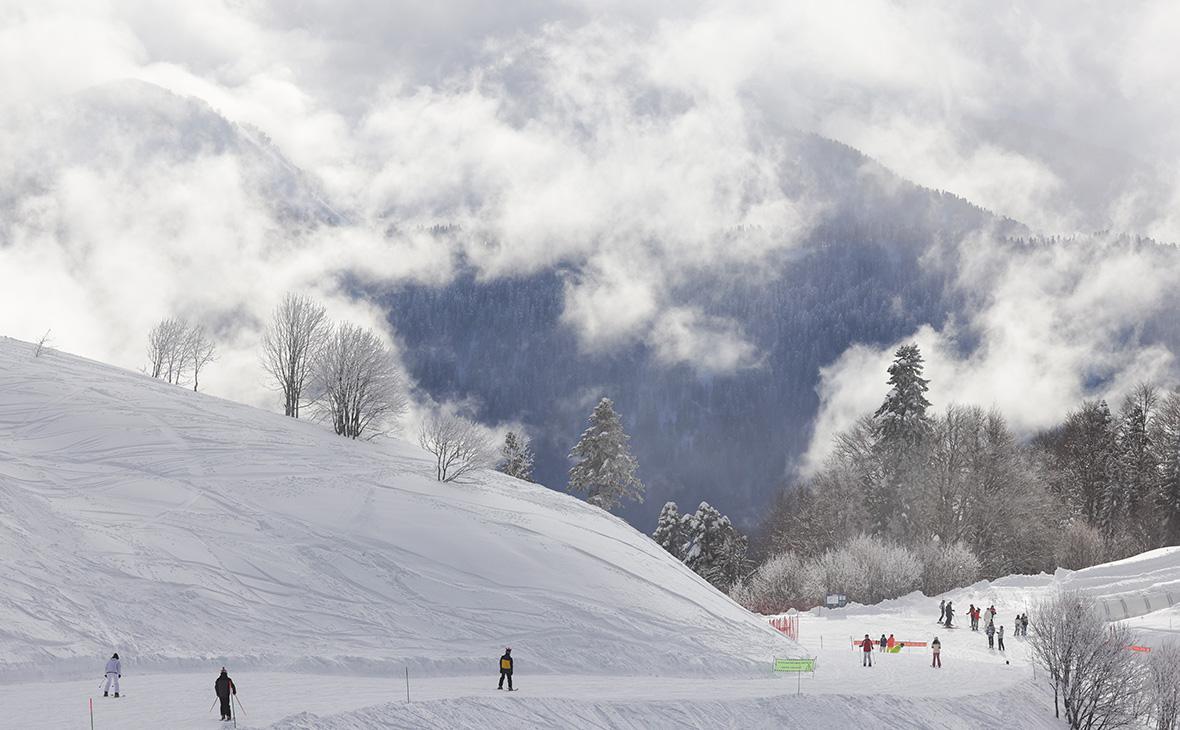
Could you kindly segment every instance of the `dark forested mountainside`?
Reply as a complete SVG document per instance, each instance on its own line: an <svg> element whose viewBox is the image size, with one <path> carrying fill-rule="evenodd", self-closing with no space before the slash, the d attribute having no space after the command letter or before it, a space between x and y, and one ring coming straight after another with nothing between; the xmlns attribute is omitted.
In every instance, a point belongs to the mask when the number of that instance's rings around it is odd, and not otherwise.
<svg viewBox="0 0 1180 730"><path fill-rule="evenodd" d="M623 515L642 529L649 529L665 500L692 507L704 499L741 524L752 525L792 469L810 439L810 425L817 411L819 368L830 363L852 343L888 344L926 324L940 326L963 306L953 286L954 261L921 261L930 249L986 226L1008 235L1023 232L1016 223L1000 220L954 196L922 189L897 179L848 147L810 136L801 141L798 168L785 175L789 182L820 190L834 203L806 239L760 278L711 276L684 283L675 293L679 302L700 308L705 314L733 318L764 357L762 366L724 375L707 375L686 366L665 366L641 343L601 354L581 351L575 333L561 322L564 279L579 272L562 268L527 277L484 281L468 274L443 287L408 286L386 293L384 301L404 347L407 366L415 382L437 399L467 399L476 404L475 415L486 422L521 421L534 440L537 481L564 489L569 465L567 455L599 396L610 396L621 413L648 490L645 504L625 506Z"/></svg>

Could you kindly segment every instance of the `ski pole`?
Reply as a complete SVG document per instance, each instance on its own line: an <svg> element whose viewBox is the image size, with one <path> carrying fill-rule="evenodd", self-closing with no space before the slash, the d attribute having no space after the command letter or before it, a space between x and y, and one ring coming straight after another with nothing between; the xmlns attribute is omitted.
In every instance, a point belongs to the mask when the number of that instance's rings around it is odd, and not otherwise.
<svg viewBox="0 0 1180 730"><path fill-rule="evenodd" d="M214 701L209 709L210 713L212 710L216 705L219 699L215 697Z"/></svg>
<svg viewBox="0 0 1180 730"><path fill-rule="evenodd" d="M239 708L246 717L248 714L244 709L244 707L236 694L234 694L232 698L236 701Z"/></svg>

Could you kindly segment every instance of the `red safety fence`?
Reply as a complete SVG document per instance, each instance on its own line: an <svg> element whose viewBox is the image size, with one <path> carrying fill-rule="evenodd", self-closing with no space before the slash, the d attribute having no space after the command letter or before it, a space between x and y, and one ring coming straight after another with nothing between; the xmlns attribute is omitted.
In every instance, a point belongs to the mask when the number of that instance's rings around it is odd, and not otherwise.
<svg viewBox="0 0 1180 730"><path fill-rule="evenodd" d="M900 641L899 644L904 647L927 647L929 643L922 641L924 642L912 641Z"/></svg>
<svg viewBox="0 0 1180 730"><path fill-rule="evenodd" d="M777 630L794 640L798 640L798 615L791 615L787 616L780 616L769 618L770 625Z"/></svg>
<svg viewBox="0 0 1180 730"><path fill-rule="evenodd" d="M1126 648L1132 651L1147 653L1149 653L1152 651L1151 647L1141 646L1135 645L1131 645Z"/></svg>

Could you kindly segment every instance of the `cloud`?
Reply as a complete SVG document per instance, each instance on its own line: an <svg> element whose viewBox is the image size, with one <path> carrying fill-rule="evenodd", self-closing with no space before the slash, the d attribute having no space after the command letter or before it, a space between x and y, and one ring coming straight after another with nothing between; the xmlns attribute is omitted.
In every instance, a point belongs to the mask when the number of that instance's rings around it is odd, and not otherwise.
<svg viewBox="0 0 1180 730"><path fill-rule="evenodd" d="M286 288L315 291L339 314L389 331L378 311L348 290L347 283L446 282L462 264L484 277L515 276L559 265L569 269L563 319L591 351L642 341L663 361L722 373L756 365L760 355L735 324L695 310L676 293L701 276L751 277L807 234L826 202L783 190L782 174L795 161L784 131L811 130L855 145L918 183L950 190L1048 232L1117 226L1180 240L1180 172L1166 161L1180 159L1179 98L1164 81L1180 60L1173 38L1180 13L1168 2L1142 2L1113 13L1101 6L969 2L949 11L938 3L868 0L838 7L822 2L636 3L327 2L286 3L215 0L192 7L142 0L86 4L0 0L0 91L8 110L0 126L0 328L31 339L51 325L60 347L132 367L140 364L142 335L155 317L188 312L218 324L225 354L207 380L213 392L258 403L266 397L252 352L268 309ZM150 97L138 108L102 100L129 77L202 101L229 121L226 130L192 105Z"/></svg>
<svg viewBox="0 0 1180 730"><path fill-rule="evenodd" d="M1018 433L1028 434L1053 425L1084 399L1102 397L1115 404L1139 382L1174 383L1180 374L1174 352L1140 334L1145 321L1170 317L1180 303L1174 283L1180 280L1178 258L1161 249L1141 248L1111 239L1099 239L1091 245L1020 246L974 237L959 244L963 263L957 284L975 304L967 321L937 330L927 324L902 341L885 347L853 346L821 371L821 404L812 439L801 465L802 473L813 473L829 454L833 436L879 406L887 389L885 371L898 344L917 342L926 360L925 373L931 381L929 397L936 410L955 402L999 409ZM965 348L968 333L978 336L978 344Z"/></svg>

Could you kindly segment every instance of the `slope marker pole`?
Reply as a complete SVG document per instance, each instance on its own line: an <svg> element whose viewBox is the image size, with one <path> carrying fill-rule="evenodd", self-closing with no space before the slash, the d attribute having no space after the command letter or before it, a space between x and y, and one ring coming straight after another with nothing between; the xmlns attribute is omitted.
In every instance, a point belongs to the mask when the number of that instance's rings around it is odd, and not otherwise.
<svg viewBox="0 0 1180 730"><path fill-rule="evenodd" d="M91 730L94 730L94 726L93 703L93 698L89 698L89 702L90 722Z"/></svg>
<svg viewBox="0 0 1180 730"><path fill-rule="evenodd" d="M410 703L410 689L409 680L408 665L405 669L406 689L406 694L407 698L405 702Z"/></svg>

